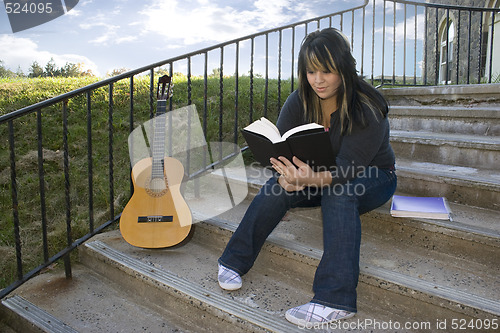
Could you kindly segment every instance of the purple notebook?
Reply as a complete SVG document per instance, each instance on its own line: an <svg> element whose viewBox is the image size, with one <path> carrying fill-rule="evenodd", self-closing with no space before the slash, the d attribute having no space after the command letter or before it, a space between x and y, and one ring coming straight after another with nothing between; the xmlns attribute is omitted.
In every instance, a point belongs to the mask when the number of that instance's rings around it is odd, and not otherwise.
<svg viewBox="0 0 500 333"><path fill-rule="evenodd" d="M395 217L415 217L437 219L443 219L450 220L450 210L447 201L444 197L413 197L394 195L392 201L390 214Z"/></svg>

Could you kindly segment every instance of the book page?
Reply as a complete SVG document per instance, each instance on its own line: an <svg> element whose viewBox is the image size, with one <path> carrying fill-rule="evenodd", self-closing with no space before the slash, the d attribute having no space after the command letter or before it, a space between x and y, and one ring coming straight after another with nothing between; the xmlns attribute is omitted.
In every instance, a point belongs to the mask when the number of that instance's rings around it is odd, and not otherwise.
<svg viewBox="0 0 500 333"><path fill-rule="evenodd" d="M313 129L321 128L325 128L323 126L316 123L311 123L307 124L301 125L291 129L284 133L282 137L284 141L285 140L292 135L302 131Z"/></svg>
<svg viewBox="0 0 500 333"><path fill-rule="evenodd" d="M262 135L269 139L270 141L274 143L283 141L277 128L274 124L265 118L261 118L260 120L257 120L252 123L244 128L244 130Z"/></svg>

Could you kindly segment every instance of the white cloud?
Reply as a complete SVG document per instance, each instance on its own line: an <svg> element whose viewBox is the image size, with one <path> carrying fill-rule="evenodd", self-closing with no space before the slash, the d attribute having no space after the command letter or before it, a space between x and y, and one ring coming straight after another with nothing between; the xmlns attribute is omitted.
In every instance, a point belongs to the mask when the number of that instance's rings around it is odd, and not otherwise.
<svg viewBox="0 0 500 333"><path fill-rule="evenodd" d="M81 16L81 12L82 13L80 10L74 8L71 10L66 12L65 15L70 16L77 17Z"/></svg>
<svg viewBox="0 0 500 333"><path fill-rule="evenodd" d="M417 25L416 36L416 40L423 40L425 36L424 28L425 24L425 14L418 14L416 18ZM407 17L406 24L406 40L415 40L415 16ZM400 42L404 41L405 35L405 22L401 21L396 23L395 34L395 38L396 42ZM392 26L386 26L385 32L386 38L390 41L394 41L394 30ZM382 34L384 28L380 27L375 29L376 32Z"/></svg>
<svg viewBox="0 0 500 333"><path fill-rule="evenodd" d="M98 29L100 30L96 38L88 40L89 43L96 44L103 44L114 43L116 39L118 31L120 30L120 27L116 25L105 23L101 18L97 17L93 22L83 23L78 26L84 30Z"/></svg>
<svg viewBox="0 0 500 333"><path fill-rule="evenodd" d="M73 54L56 54L48 51L40 50L37 44L28 38L22 38L11 35L4 34L0 36L0 48L2 52L0 60L4 60L4 66L14 71L16 71L19 65L24 72L27 73L31 65L36 60L40 66L44 67L52 58L57 66L60 67L64 66L67 62L72 63L82 63L85 70L86 69L90 69L95 74L99 74L97 70L97 65L84 56Z"/></svg>
<svg viewBox="0 0 500 333"><path fill-rule="evenodd" d="M297 14L294 10L293 0L277 0L273 1L263 0L258 0L253 3L251 10L243 10L227 5L223 6L204 0L195 1L159 0L148 6L138 13L146 17L143 21L145 34L156 33L175 41L180 41L184 44L190 45L205 41L220 42L229 40L269 28L279 26L291 20Z"/></svg>

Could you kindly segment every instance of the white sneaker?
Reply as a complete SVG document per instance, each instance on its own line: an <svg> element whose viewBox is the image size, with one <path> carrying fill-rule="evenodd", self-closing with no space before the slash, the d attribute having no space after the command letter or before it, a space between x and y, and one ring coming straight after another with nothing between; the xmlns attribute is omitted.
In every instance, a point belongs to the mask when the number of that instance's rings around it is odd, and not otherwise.
<svg viewBox="0 0 500 333"><path fill-rule="evenodd" d="M242 280L240 275L236 272L220 264L218 264L218 282L221 288L226 290L230 290L231 291L240 289L242 286Z"/></svg>
<svg viewBox="0 0 500 333"><path fill-rule="evenodd" d="M346 319L352 317L356 313L343 310L327 307L317 303L309 302L309 303L290 309L286 312L285 316L287 320L296 325L301 326L305 326L317 323L322 323L326 324L342 319Z"/></svg>

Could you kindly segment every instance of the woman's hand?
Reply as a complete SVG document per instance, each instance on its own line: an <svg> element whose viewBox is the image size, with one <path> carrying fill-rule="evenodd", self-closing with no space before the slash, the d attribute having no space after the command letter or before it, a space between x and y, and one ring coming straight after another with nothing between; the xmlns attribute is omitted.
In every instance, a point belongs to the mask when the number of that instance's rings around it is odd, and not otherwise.
<svg viewBox="0 0 500 333"><path fill-rule="evenodd" d="M318 172L314 172L310 166L296 157L293 157L293 163L281 155L278 159L272 158L270 160L273 168L282 175L279 180L280 185L287 191L297 191L302 189L307 186L312 186L321 187L330 184L332 180L330 172L326 171Z"/></svg>

